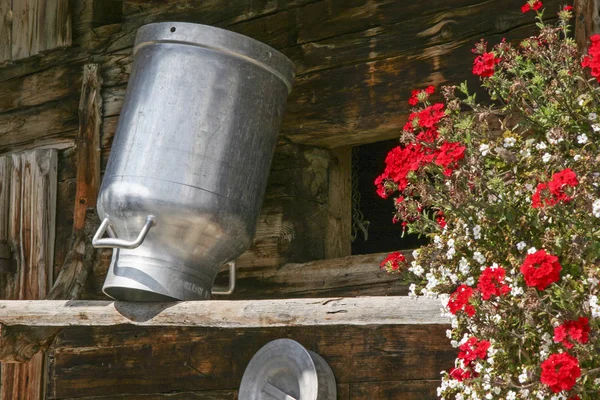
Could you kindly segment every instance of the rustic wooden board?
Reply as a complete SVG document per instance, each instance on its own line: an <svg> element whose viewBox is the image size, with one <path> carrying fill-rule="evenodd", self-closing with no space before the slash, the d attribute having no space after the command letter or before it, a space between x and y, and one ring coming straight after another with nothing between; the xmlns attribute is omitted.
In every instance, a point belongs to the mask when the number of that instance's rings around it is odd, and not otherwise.
<svg viewBox="0 0 600 400"><path fill-rule="evenodd" d="M12 60L17 60L29 57L43 51L71 44L71 15L68 0L20 0L13 1L12 8L13 14L12 25L11 56Z"/></svg>
<svg viewBox="0 0 600 400"><path fill-rule="evenodd" d="M81 84L81 77L82 65L79 63L71 63L40 71L41 72L10 80L2 83L0 93L0 113L2 113L22 108L35 106L73 96Z"/></svg>
<svg viewBox="0 0 600 400"><path fill-rule="evenodd" d="M329 170L327 211L327 225L325 241L325 259L337 258L351 255L352 197L352 190L351 185L352 179L352 151L351 147L344 147L336 150L332 152L332 161Z"/></svg>
<svg viewBox="0 0 600 400"><path fill-rule="evenodd" d="M177 326L221 328L225 329L300 326L333 326L398 325L407 324L416 325L447 324L448 320L440 315L440 304L438 300L421 298L416 300L405 296L380 296L382 297L284 299L262 300L239 300L235 301L219 300L165 303L135 303L104 301L73 300L69 301L55 300L0 300L0 323L7 326L49 327L108 326L127 324L146 326Z"/></svg>
<svg viewBox="0 0 600 400"><path fill-rule="evenodd" d="M8 226L7 237L1 238L9 241L16 253L17 269L14 275L3 275L0 279L0 299L43 299L52 284L55 223L57 168L57 154L55 150L36 150L0 158L0 165L4 166L4 173L11 177L8 185L3 184L0 198L5 198L4 190L9 189L10 204L7 213L0 214L0 226ZM25 398L34 400L43 398L46 355L38 352L27 364L2 364L0 398L5 399ZM10 170L7 172L7 160L10 160Z"/></svg>
<svg viewBox="0 0 600 400"><path fill-rule="evenodd" d="M318 260L306 263L288 263L279 267L254 265L243 267L238 269L235 292L231 295L218 297L222 299L254 299L353 296L395 296L408 294L408 285L402 281L398 275L388 273L380 269L380 263L389 253L377 253L366 255L356 255L333 259ZM223 285L227 282L225 273L221 273L217 278L216 283ZM412 260L411 251L402 251L408 261Z"/></svg>
<svg viewBox="0 0 600 400"><path fill-rule="evenodd" d="M0 0L0 64L11 59L12 54L11 49L11 43L12 21L13 14L12 11L12 0Z"/></svg>
<svg viewBox="0 0 600 400"><path fill-rule="evenodd" d="M23 146L36 147L47 142L48 138L53 143L67 141L72 142L78 128L77 107L77 99L69 97L64 99L6 113L0 113L0 153L12 151Z"/></svg>
<svg viewBox="0 0 600 400"><path fill-rule="evenodd" d="M369 389L384 381L428 380L429 390L438 385L439 371L452 365L457 352L449 346L444 325L399 325L395 326L332 327L296 327L261 329L221 330L190 328L143 328L139 327L85 328L81 327L73 328L59 335L53 349L50 373L55 378L49 383L48 394L49 399L69 397L152 394L160 392L234 389L238 387L247 364L258 349L270 341L280 338L290 338L322 356L332 368L338 384L359 383L356 393L362 393L363 399ZM425 388L414 385L411 390L425 392ZM400 386L392 384L397 394ZM410 388L412 384L406 383L404 388Z"/></svg>

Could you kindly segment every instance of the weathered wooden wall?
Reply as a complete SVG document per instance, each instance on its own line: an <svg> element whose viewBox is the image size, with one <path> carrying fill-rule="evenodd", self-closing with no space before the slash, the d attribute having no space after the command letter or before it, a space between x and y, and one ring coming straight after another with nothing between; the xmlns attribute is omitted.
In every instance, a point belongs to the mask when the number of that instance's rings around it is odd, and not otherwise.
<svg viewBox="0 0 600 400"><path fill-rule="evenodd" d="M240 288L235 298L261 298L404 293L405 287L396 279L377 272L378 256L364 256L332 262L299 263L349 255L349 196L350 146L397 137L408 113L406 101L412 88L471 80L472 44L483 37L493 43L504 37L513 40L533 33L533 17L519 11L524 0L424 0L418 3L401 0L183 0L165 1L135 0L58 0L51 2L69 8L55 20L63 33L53 46L35 45L13 57L14 46L0 58L8 61L0 68L0 155L33 148L50 147L58 150L58 170L54 277L69 263L74 219L81 215L82 205L76 206L76 191L82 191L80 158L93 155L81 147L82 129L80 104L84 65L97 63L100 77L94 84L102 97L100 118L89 123L101 122L98 139L102 169L106 165L130 71L133 40L138 27L146 23L172 20L209 24L242 33L275 47L293 60L297 68L297 81L289 99L254 246L240 258ZM346 328L330 328L254 330L240 335L200 329L84 328L60 336L50 353L49 398L95 397L109 399L140 398L195 398L232 399L248 358L266 341L280 337L293 337L331 362L338 379L342 399L432 399L439 369L449 368L453 357L440 327L426 331L410 327ZM14 4L47 4L40 0L0 0L0 52L5 49L8 27L13 31ZM111 253L103 250L97 255L84 298L101 299L100 289ZM576 5L581 38L597 30L596 0L579 0ZM553 17L563 2L547 0L547 16Z"/></svg>

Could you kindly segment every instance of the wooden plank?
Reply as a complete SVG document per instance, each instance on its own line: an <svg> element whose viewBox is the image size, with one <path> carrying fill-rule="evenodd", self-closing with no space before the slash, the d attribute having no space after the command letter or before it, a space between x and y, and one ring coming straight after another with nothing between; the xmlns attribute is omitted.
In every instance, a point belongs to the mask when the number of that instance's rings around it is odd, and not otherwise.
<svg viewBox="0 0 600 400"><path fill-rule="evenodd" d="M13 1L13 10L11 50L13 60L26 58L37 52L37 36L35 31L36 27L36 17L38 14L38 0L20 0L18 1Z"/></svg>
<svg viewBox="0 0 600 400"><path fill-rule="evenodd" d="M84 68L80 102L79 107L79 127L77 139L77 163L75 204L73 210L73 228L71 240L71 246L57 279L47 297L49 299L75 299L79 297L86 283L88 275L91 269L95 251L89 239L91 233L86 228L86 222L90 221L88 210L95 207L100 183L100 129L102 110L102 98L100 94L102 83L97 64L87 64Z"/></svg>
<svg viewBox="0 0 600 400"><path fill-rule="evenodd" d="M89 328L75 327L60 334L53 347L53 360L50 368L53 378L48 387L48 398L113 395L129 395L133 398L139 394L176 391L225 390L239 387L242 375L252 356L265 344L278 338L290 338L322 356L331 367L339 385L363 382L373 382L439 379L439 371L453 365L456 353L445 336L446 325L390 325L386 326L353 326L289 327L262 329L219 330L198 328L100 327Z"/></svg>
<svg viewBox="0 0 600 400"><path fill-rule="evenodd" d="M441 382L438 380L413 380L409 381L364 382L354 383L350 383L350 400L371 400L376 399L380 400L384 399L421 400L433 400L437 399L437 387L439 387ZM447 370L449 367L445 367Z"/></svg>
<svg viewBox="0 0 600 400"><path fill-rule="evenodd" d="M447 319L440 316L440 304L438 300L424 299L415 300L402 296L382 297L254 300L181 302L177 303L133 303L102 301L90 301L32 300L20 301L0 300L0 323L7 326L18 325L38 327L109 326L123 324L130 324L144 326L175 326L208 327L228 329L266 327L295 326L318 326L345 325L349 326L410 324L414 325L429 324L448 324Z"/></svg>
<svg viewBox="0 0 600 400"><path fill-rule="evenodd" d="M161 400L165 399L170 400L238 400L238 390L212 390L210 391L198 391L172 392L148 394L136 394L136 400ZM75 398L71 397L63 398L60 400L130 400L132 395L126 394L115 394L115 395L80 397Z"/></svg>
<svg viewBox="0 0 600 400"><path fill-rule="evenodd" d="M238 269L235 292L226 299L257 299L280 298L321 297L346 296L395 296L408 294L408 287L398 275L390 274L380 269L379 264L389 253L377 253L375 254L350 256L334 259L319 260L306 263L289 263L279 267L255 265ZM216 283L223 284L227 282L225 272L218 276ZM402 251L408 261L412 260L411 250Z"/></svg>
<svg viewBox="0 0 600 400"><path fill-rule="evenodd" d="M11 175L12 161L10 156L0 157L0 240L5 241L9 241L9 222L10 198L10 189Z"/></svg>
<svg viewBox="0 0 600 400"><path fill-rule="evenodd" d="M38 30L39 34L39 51L50 50L59 47L70 46L72 41L71 12L70 6L68 0L39 0L41 5L43 4L45 8L43 16L41 18L41 25Z"/></svg>
<svg viewBox="0 0 600 400"><path fill-rule="evenodd" d="M73 97L43 104L39 106L16 110L6 113L0 113L0 153L12 151L25 145L30 148L39 145L64 141L74 137L78 126L77 111L77 102Z"/></svg>
<svg viewBox="0 0 600 400"><path fill-rule="evenodd" d="M575 37L579 51L585 53L589 44L589 39L593 34L600 33L600 19L599 15L600 9L600 0L575 0L573 4L574 8L575 22Z"/></svg>
<svg viewBox="0 0 600 400"><path fill-rule="evenodd" d="M352 201L351 176L352 174L352 147L345 147L337 150L333 151L333 160L330 167L329 174L328 192L327 213L327 225L325 241L325 258L337 258L351 255L351 231L352 217L351 213Z"/></svg>
<svg viewBox="0 0 600 400"><path fill-rule="evenodd" d="M11 47L12 25L13 12L12 11L12 0L0 0L0 64L6 61L10 61L12 57Z"/></svg>
<svg viewBox="0 0 600 400"><path fill-rule="evenodd" d="M14 276L5 277L0 288L0 296L4 299L43 299L52 283L56 200L57 168L57 150L36 150L28 152L12 155L10 191L9 228L9 240L17 255L17 270ZM37 399L43 398L46 357L44 353L37 353L29 362L17 365L11 364L2 364L0 397L4 399L20 398Z"/></svg>
<svg viewBox="0 0 600 400"><path fill-rule="evenodd" d="M2 83L0 93L0 112L2 113L21 108L36 106L49 102L75 96L81 84L81 73L82 67L80 63L69 63L28 75L10 80Z"/></svg>

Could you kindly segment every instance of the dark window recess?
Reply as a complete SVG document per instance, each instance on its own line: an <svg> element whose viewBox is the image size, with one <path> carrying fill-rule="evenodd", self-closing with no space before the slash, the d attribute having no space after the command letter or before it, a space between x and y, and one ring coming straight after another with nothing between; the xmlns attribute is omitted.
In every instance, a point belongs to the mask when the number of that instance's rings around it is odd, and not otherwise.
<svg viewBox="0 0 600 400"><path fill-rule="evenodd" d="M427 238L406 234L402 238L402 228L400 223L395 224L391 221L395 212L393 198L383 199L377 195L374 183L375 178L382 173L385 167L385 159L388 152L400 143L396 140L389 140L355 147L353 151L352 177L353 181L353 201L352 214L353 232L356 236L352 243L352 254L366 254L416 248L427 242ZM362 227L367 229L368 235L366 240ZM359 202L356 197L360 197Z"/></svg>

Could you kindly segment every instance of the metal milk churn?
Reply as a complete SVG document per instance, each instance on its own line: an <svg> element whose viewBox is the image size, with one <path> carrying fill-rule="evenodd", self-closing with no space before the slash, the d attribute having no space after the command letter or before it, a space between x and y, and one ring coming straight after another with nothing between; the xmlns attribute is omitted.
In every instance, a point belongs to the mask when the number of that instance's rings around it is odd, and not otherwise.
<svg viewBox="0 0 600 400"><path fill-rule="evenodd" d="M293 63L285 56L264 44L242 35L209 26L176 22L150 24L139 28L135 42L132 71L111 152L99 195L97 207L102 223L93 240L94 247L113 248L113 257L103 289L108 296L125 301L201 300L209 298L214 278L221 267L236 258L248 248L253 238L286 100L294 79Z"/></svg>

